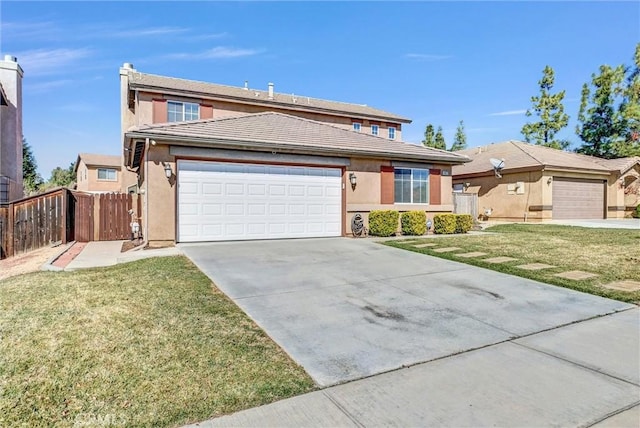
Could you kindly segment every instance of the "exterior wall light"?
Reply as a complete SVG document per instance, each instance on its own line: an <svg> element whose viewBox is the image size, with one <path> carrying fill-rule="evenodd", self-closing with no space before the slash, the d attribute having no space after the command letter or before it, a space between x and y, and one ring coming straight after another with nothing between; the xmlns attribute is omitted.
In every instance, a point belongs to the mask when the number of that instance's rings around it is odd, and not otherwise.
<svg viewBox="0 0 640 428"><path fill-rule="evenodd" d="M356 189L355 188L357 184L357 178L355 174L356 173L351 172L349 175L349 181L352 187L352 189Z"/></svg>
<svg viewBox="0 0 640 428"><path fill-rule="evenodd" d="M165 175L167 179L171 179L173 172L171 168L171 165L167 162L165 162L164 165L164 169Z"/></svg>
<svg viewBox="0 0 640 428"><path fill-rule="evenodd" d="M547 184L550 185L552 183L553 179L552 177L549 177L547 181Z"/></svg>

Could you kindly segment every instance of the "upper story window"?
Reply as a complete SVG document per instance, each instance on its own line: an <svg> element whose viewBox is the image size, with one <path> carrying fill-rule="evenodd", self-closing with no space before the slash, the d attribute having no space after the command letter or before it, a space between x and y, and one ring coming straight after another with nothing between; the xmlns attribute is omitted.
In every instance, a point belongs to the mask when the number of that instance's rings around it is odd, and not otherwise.
<svg viewBox="0 0 640 428"><path fill-rule="evenodd" d="M361 124L357 122L353 122L353 130L357 132L360 132L361 130Z"/></svg>
<svg viewBox="0 0 640 428"><path fill-rule="evenodd" d="M396 137L396 129L397 128L389 126L391 127L388 127L388 138L391 139L395 139Z"/></svg>
<svg viewBox="0 0 640 428"><path fill-rule="evenodd" d="M379 133L379 126L377 125L371 125L371 134L375 136L377 136Z"/></svg>
<svg viewBox="0 0 640 428"><path fill-rule="evenodd" d="M167 109L168 115L168 122L177 122L195 120L199 119L199 104L195 103L182 102L172 101L168 101Z"/></svg>
<svg viewBox="0 0 640 428"><path fill-rule="evenodd" d="M425 204L429 204L429 171L425 169L396 168L394 171L394 191L395 203L402 203Z"/></svg>
<svg viewBox="0 0 640 428"><path fill-rule="evenodd" d="M117 173L115 169L107 168L99 168L97 172L98 172L98 180L111 181L117 181Z"/></svg>

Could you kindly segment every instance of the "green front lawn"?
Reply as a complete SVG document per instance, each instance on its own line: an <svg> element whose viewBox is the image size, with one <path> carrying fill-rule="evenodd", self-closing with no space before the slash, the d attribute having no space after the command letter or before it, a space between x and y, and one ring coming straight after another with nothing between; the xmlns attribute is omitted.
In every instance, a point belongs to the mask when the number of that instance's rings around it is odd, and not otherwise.
<svg viewBox="0 0 640 428"><path fill-rule="evenodd" d="M499 271L627 302L640 302L640 291L631 292L606 289L601 285L622 280L631 280L640 281L640 230L598 229L552 225L528 224L511 224L491 227L485 230L496 234L468 235L459 235L434 238L417 238L417 242L388 241L384 244ZM573 270L578 270L598 274L595 278L576 281L557 277L553 274ZM542 263L554 266L554 268L535 271L524 270L516 266L531 263ZM512 257L518 260L501 264L486 263L482 259L500 256ZM485 252L486 256L474 258L463 258L456 255L468 252ZM443 247L459 247L461 249L450 253L437 253L432 250ZM437 247L417 248L413 245L427 242L436 243Z"/></svg>
<svg viewBox="0 0 640 428"><path fill-rule="evenodd" d="M315 389L312 380L234 304L215 288L207 277L184 257L145 260L107 268L65 273L41 272L0 281L0 426L175 426L267 403Z"/></svg>

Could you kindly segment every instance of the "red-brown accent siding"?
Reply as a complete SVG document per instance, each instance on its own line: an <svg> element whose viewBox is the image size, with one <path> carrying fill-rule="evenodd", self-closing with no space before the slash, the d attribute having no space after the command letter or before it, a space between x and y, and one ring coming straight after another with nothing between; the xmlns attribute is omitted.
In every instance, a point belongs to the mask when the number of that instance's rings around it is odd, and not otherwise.
<svg viewBox="0 0 640 428"><path fill-rule="evenodd" d="M391 166L381 166L381 204L394 204L394 168Z"/></svg>
<svg viewBox="0 0 640 428"><path fill-rule="evenodd" d="M167 104L167 100L163 99L152 99L152 117L153 123L166 123L168 120Z"/></svg>
<svg viewBox="0 0 640 428"><path fill-rule="evenodd" d="M430 197L429 204L436 205L441 204L441 169L429 169L429 180L430 190L429 188Z"/></svg>
<svg viewBox="0 0 640 428"><path fill-rule="evenodd" d="M208 119L213 118L213 107L214 106L210 105L201 104L200 107L200 119Z"/></svg>

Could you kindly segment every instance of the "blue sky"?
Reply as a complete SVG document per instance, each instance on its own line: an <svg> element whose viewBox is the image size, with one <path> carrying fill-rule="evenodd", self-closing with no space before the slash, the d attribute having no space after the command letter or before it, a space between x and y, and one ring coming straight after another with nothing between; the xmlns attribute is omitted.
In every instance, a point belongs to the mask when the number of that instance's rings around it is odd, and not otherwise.
<svg viewBox="0 0 640 428"><path fill-rule="evenodd" d="M630 64L636 43L640 40L640 2L287 2L273 3L261 2L56 2L2 1L1 5L0 53L16 55L25 72L23 88L24 135L33 148L41 173L46 180L55 166L68 166L80 151L115 154L121 151L118 68L125 62L132 62L138 71L238 86L248 80L251 88L267 89L267 82L275 82L275 91L369 105L406 116L414 120L403 128L403 140L419 143L427 123L442 126L449 146L459 119L465 122L470 147L521 137L525 116L545 64L551 65L556 71L556 90L566 89L565 110L571 117L570 127L561 135L579 145L574 132L581 86L601 64Z"/></svg>

